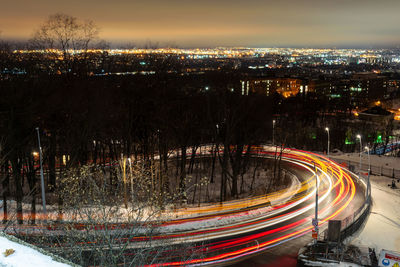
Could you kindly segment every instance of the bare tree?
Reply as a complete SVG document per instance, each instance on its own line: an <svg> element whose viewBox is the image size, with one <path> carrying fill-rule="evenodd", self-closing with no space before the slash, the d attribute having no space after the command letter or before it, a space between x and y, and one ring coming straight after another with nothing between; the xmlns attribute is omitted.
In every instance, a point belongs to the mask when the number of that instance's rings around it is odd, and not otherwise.
<svg viewBox="0 0 400 267"><path fill-rule="evenodd" d="M94 265L99 266L142 266L146 264L158 263L170 259L186 261L189 257L202 257L202 250L197 251L189 244L178 245L165 239L161 241L157 238L161 233L159 227L171 211L165 212L162 207L176 202L180 197L176 195L163 195L153 190L154 185L152 176L157 164L146 166L142 163L134 163L125 167L125 163L115 168L117 174L116 187L108 183L108 176L112 174L92 165L87 165L77 168L67 170L60 182L64 185L60 189L64 207L64 213L63 220L50 224L51 229L57 229L57 234L46 235L46 230L42 236L27 238L27 240L33 241L39 246L62 256L82 266ZM128 204L126 206L126 192L129 187ZM50 217L54 217L54 213Z"/></svg>
<svg viewBox="0 0 400 267"><path fill-rule="evenodd" d="M33 48L45 50L48 56L57 61L60 60L62 69L59 71L66 72L70 72L74 62L75 62L79 59L86 59L88 50L98 38L99 29L92 20L80 21L75 17L60 13L49 16L47 20L36 30L31 41Z"/></svg>
<svg viewBox="0 0 400 267"><path fill-rule="evenodd" d="M2 70L6 67L7 67L9 62L11 58L10 57L12 53L11 48L11 44L8 42L1 39L1 30L0 32L0 70ZM0 71L0 75L1 77L1 73Z"/></svg>

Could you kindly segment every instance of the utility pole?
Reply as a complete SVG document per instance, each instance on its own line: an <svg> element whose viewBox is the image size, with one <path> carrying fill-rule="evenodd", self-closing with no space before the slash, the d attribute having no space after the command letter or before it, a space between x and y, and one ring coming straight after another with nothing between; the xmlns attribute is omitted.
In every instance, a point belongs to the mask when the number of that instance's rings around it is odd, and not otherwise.
<svg viewBox="0 0 400 267"><path fill-rule="evenodd" d="M47 221L46 201L45 196L44 178L43 173L43 161L41 144L40 140L39 127L36 127L37 134L38 140L39 151L40 161L40 169L41 183L41 187L42 203L43 207L44 223L48 222Z"/></svg>

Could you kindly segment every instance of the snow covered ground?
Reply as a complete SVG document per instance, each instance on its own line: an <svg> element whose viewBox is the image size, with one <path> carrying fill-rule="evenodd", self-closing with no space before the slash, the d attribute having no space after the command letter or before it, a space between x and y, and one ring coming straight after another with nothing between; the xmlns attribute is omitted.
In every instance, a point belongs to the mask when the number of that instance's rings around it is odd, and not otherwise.
<svg viewBox="0 0 400 267"><path fill-rule="evenodd" d="M354 239L351 243L357 246L376 248L374 250L378 253L383 249L395 251L400 251L400 189L391 189L388 185L392 180L382 176L371 176L372 196L373 204L371 212L364 227ZM399 188L400 184L396 182L397 187Z"/></svg>
<svg viewBox="0 0 400 267"><path fill-rule="evenodd" d="M11 240L16 238L8 237L0 233L0 266L15 267L63 267L72 266L54 260L51 256L46 255L33 248L29 246L24 245ZM5 251L11 249L15 251L6 257Z"/></svg>
<svg viewBox="0 0 400 267"><path fill-rule="evenodd" d="M371 183L372 191L371 191L373 203L371 212L363 228L356 234L351 242L355 246L376 248L375 249L378 254L381 249L391 250L400 252L400 183L396 182L397 189L392 189L387 185L392 183L392 178L384 176L370 175ZM388 168L400 169L400 157L371 155L371 165L376 166L380 166ZM333 160L347 160L355 162L359 162L359 153L342 153L338 152L330 155ZM367 169L368 155L362 153L363 168ZM358 164L355 164L356 172L358 172Z"/></svg>
<svg viewBox="0 0 400 267"><path fill-rule="evenodd" d="M385 168L391 168L400 169L400 157L386 156L374 155L370 155L371 165L376 166L381 166ZM331 153L330 156L331 159L335 160L335 159L355 162L359 162L360 158L360 154L358 153L344 153L339 152L335 153ZM362 160L363 168L367 169L368 159L368 154L366 153L362 153Z"/></svg>

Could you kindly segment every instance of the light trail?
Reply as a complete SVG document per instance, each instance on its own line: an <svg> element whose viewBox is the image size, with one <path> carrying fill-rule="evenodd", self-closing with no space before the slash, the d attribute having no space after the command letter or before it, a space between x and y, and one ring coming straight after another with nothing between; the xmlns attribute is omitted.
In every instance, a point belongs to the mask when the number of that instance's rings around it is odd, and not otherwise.
<svg viewBox="0 0 400 267"><path fill-rule="evenodd" d="M225 263L253 255L310 233L313 228L311 221L313 214L312 210L315 206L313 197L316 191L314 180L316 174L313 169L315 163L319 178L318 186L321 193L319 200L320 208L319 212L320 226L324 227L329 220L337 218L347 210L349 210L349 204L354 200L357 186L360 182L355 183L353 177L339 165L325 157L305 151L292 149L282 154L282 159L286 161L301 167L312 175L304 181L300 189L290 192L295 198L275 206L269 211L262 215L249 219L240 213L236 216L244 216L244 222L231 224L224 227L205 227L197 231L190 231L173 235L166 234L157 238L171 238L179 242L194 242L198 243L208 240L222 240L215 243L209 243L196 248L202 248L206 256L202 258L176 262L172 261L154 264L148 266L168 266L191 265L195 266L212 264L212 265ZM252 202L248 200L235 201L235 208L242 208ZM211 206L210 210L205 209L199 210L199 213L223 210ZM257 198L257 203L267 200L270 195ZM272 154L267 151L262 153L265 157ZM184 220L179 220L175 223L182 224ZM193 218L188 219L188 223L193 222ZM190 213L196 214L193 209ZM191 241L185 241L188 237ZM174 221L168 223L173 225ZM217 212L216 216L221 216Z"/></svg>
<svg viewBox="0 0 400 267"><path fill-rule="evenodd" d="M319 209L320 227L325 227L328 220L344 217L353 212L350 208L358 190L360 196L364 197L365 184L336 163L325 157L314 153L293 149L287 149L282 155L282 160L302 173L302 181L294 188L288 188L264 195L220 203L209 204L201 207L180 209L174 210L174 215L178 214L182 218L168 220L153 226L157 229L158 235L149 237L143 236L121 237L118 242L127 243L127 251L124 255L134 254L136 249L141 248L145 242L151 241L155 250L158 246L188 244L195 250L202 252L203 257L184 261L173 261L181 256L184 251L172 250L159 262L148 266L213 265L224 264L257 254L286 242L292 242L297 238L310 233L313 228L310 219L314 217L313 210L315 206L314 198L316 191L315 179L318 172ZM92 231L101 231L105 230L118 231L136 226L131 224L111 224L106 227L102 225L93 226ZM273 158L275 152L269 147L252 155L253 157L268 158ZM84 223L76 223L74 227L78 230L87 230ZM104 244L91 242L100 247ZM59 233L55 227L51 232Z"/></svg>

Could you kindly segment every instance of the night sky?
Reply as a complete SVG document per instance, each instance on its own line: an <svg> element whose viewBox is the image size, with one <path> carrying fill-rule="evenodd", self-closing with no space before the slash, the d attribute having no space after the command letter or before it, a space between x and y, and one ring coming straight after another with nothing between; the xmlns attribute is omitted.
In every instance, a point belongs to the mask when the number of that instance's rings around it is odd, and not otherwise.
<svg viewBox="0 0 400 267"><path fill-rule="evenodd" d="M200 1L190 0L67 0L63 1L53 0L0 0L0 23L1 39L28 39L36 28L51 14L61 12L82 19L92 19L101 29L100 37L116 44L131 42L139 45L149 40L165 45L174 44L181 47L247 46L254 47L383 47L400 45L400 0L276 0L204 0Z"/></svg>

